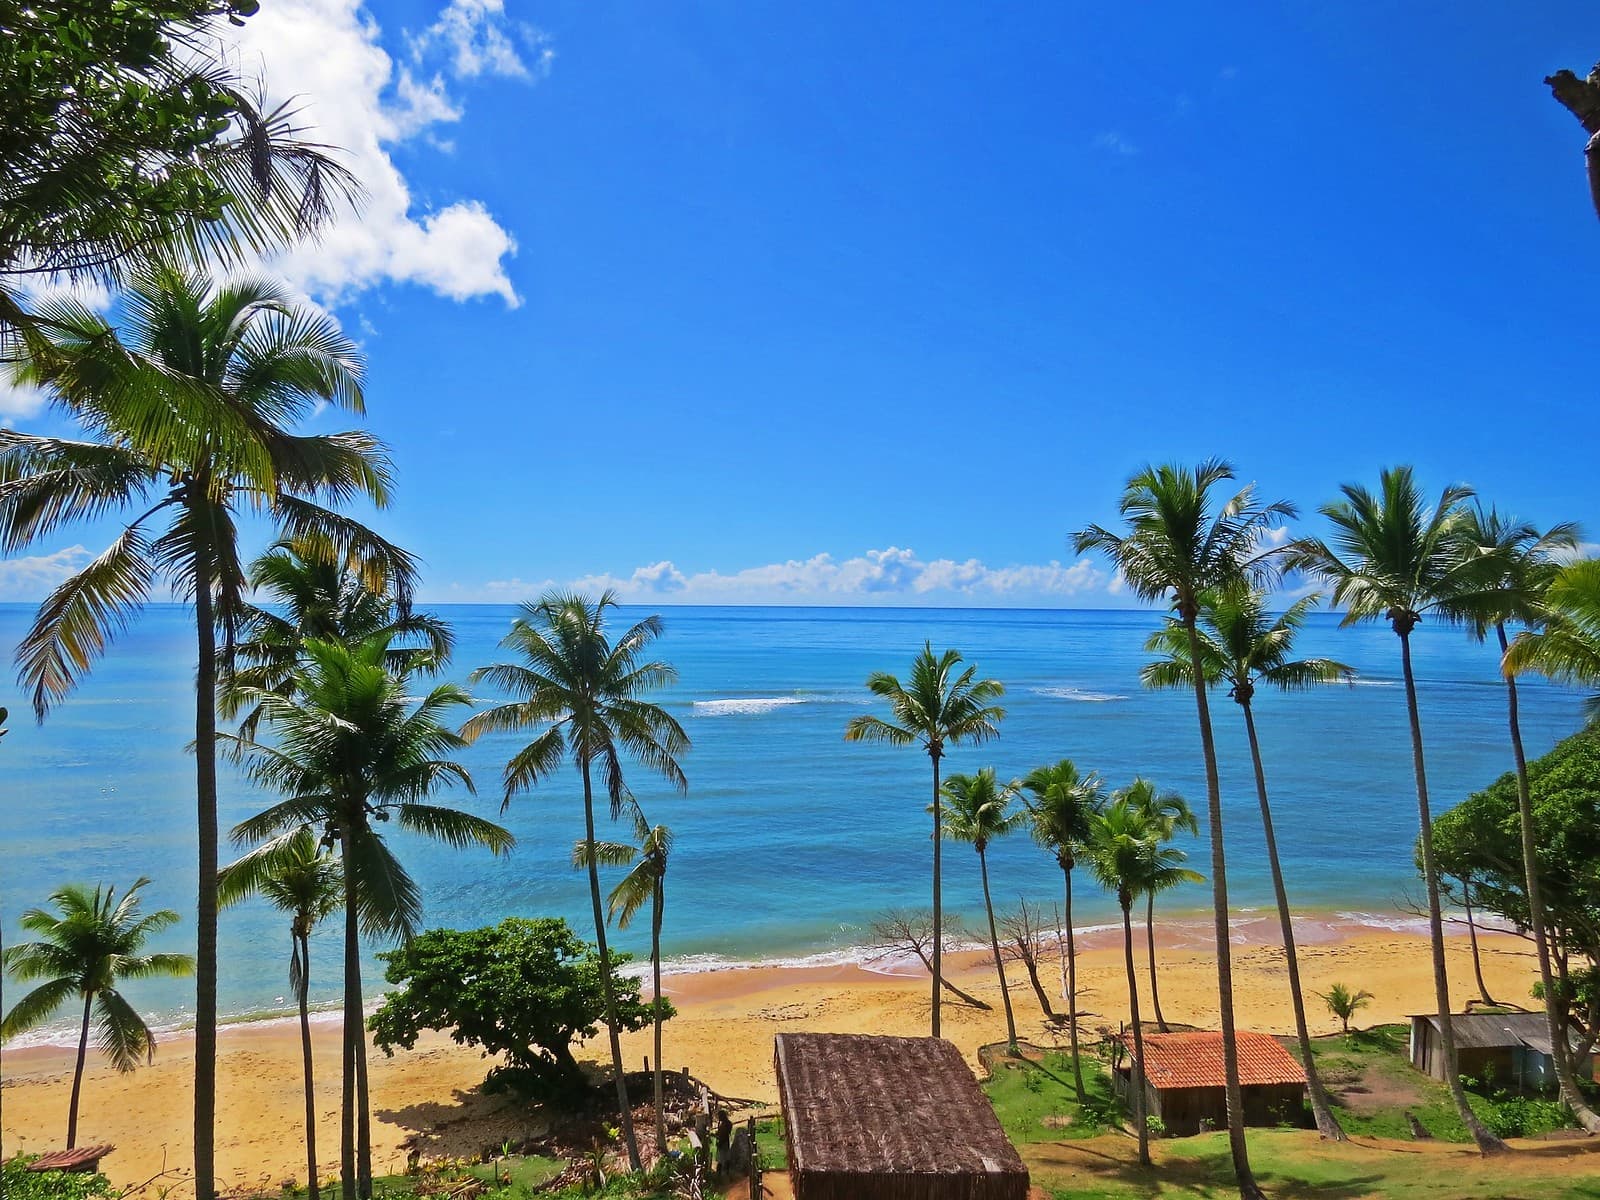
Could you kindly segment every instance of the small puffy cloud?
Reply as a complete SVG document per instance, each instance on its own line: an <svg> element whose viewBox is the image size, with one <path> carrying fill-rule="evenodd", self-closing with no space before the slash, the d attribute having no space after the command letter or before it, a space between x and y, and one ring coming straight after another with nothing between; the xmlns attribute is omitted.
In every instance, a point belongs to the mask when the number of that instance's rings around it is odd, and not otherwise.
<svg viewBox="0 0 1600 1200"><path fill-rule="evenodd" d="M80 544L49 553L0 561L0 601L16 602L41 600L91 559L91 552Z"/></svg>
<svg viewBox="0 0 1600 1200"><path fill-rule="evenodd" d="M11 422L36 416L48 403L48 395L38 388L9 381L0 374L0 427L8 426Z"/></svg>
<svg viewBox="0 0 1600 1200"><path fill-rule="evenodd" d="M423 62L443 52L455 77L465 79L491 75L515 78L532 78L547 75L555 54L546 35L528 23L507 19L503 0L450 0L435 22L419 34L408 35L413 60Z"/></svg>
<svg viewBox="0 0 1600 1200"><path fill-rule="evenodd" d="M1121 157L1130 157L1139 154L1139 147L1130 141L1119 131L1112 130L1100 133L1093 139L1093 144L1096 148Z"/></svg>

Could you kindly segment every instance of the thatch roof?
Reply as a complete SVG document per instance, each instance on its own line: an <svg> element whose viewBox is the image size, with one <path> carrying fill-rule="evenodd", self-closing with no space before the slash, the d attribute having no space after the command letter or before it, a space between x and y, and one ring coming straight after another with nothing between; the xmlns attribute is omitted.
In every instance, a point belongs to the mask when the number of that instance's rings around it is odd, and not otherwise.
<svg viewBox="0 0 1600 1200"><path fill-rule="evenodd" d="M776 1036L775 1059L793 1182L798 1200L827 1200L846 1196L978 1200L1025 1200L1029 1173L1001 1127L991 1105L959 1051L943 1039L797 1033Z"/></svg>
<svg viewBox="0 0 1600 1200"><path fill-rule="evenodd" d="M1543 1012L1525 1013L1481 1013L1451 1014L1451 1024L1457 1049L1513 1049L1526 1046L1548 1056L1551 1050L1547 1017ZM1437 1032L1439 1024L1437 1014L1414 1014L1412 1020L1425 1022ZM1574 1045L1578 1044L1577 1031L1569 1026L1569 1033Z"/></svg>
<svg viewBox="0 0 1600 1200"><path fill-rule="evenodd" d="M1145 1034L1143 1038L1145 1077L1157 1090L1224 1087L1226 1080L1223 1063L1222 1034L1214 1031ZM1302 1065L1272 1036L1252 1031L1237 1031L1236 1038L1240 1086L1304 1084L1306 1079ZM1121 1035L1128 1050L1127 1062L1131 1064L1134 1041L1132 1032Z"/></svg>

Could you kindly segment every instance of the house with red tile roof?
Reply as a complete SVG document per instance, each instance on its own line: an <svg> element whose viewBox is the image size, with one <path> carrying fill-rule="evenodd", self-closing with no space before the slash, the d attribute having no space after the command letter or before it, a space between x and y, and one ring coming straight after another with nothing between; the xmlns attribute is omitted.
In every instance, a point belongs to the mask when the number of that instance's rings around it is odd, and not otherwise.
<svg viewBox="0 0 1600 1200"><path fill-rule="evenodd" d="M1144 1034L1146 1112L1160 1119L1168 1135L1186 1135L1226 1127L1226 1102L1221 1033L1210 1031ZM1245 1125L1303 1124L1305 1120L1306 1077L1302 1066L1275 1037L1260 1033L1240 1031L1236 1034ZM1119 1035L1124 1048L1112 1070L1115 1094L1131 1104L1134 1040L1131 1031Z"/></svg>

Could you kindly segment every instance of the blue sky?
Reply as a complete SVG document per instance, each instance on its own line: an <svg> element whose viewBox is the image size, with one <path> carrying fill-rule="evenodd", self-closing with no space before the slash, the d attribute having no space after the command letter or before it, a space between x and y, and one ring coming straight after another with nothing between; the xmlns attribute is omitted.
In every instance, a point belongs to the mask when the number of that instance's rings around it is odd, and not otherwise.
<svg viewBox="0 0 1600 1200"><path fill-rule="evenodd" d="M523 3L519 0L265 0L241 51L352 153L375 196L365 216L276 265L340 316L368 353L370 425L392 443L402 489L382 528L425 558L430 599L519 600L543 583L619 581L628 597L657 601L1104 605L1122 602L1104 571L1071 555L1067 531L1111 516L1122 479L1144 461L1225 454L1267 493L1313 506L1391 462L1412 461L1430 486L1462 480L1526 517L1600 525L1592 307L1583 301L1600 249L1582 170L1583 133L1540 81L1558 66L1584 70L1600 53L1600 17L1574 4L1065 4L1022 6ZM107 529L84 529L0 569L0 600L32 597ZM58 427L33 401L9 398L19 428Z"/></svg>

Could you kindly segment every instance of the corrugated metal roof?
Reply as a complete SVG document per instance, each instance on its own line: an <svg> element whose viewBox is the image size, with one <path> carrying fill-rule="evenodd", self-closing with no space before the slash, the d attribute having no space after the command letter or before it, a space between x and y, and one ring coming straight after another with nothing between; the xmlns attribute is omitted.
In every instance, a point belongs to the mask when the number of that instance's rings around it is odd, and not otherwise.
<svg viewBox="0 0 1600 1200"><path fill-rule="evenodd" d="M1549 1054L1549 1032L1545 1013L1486 1013L1452 1014L1451 1023L1457 1048L1485 1049L1516 1048L1524 1044ZM1439 1024L1437 1014L1417 1014L1415 1019L1425 1020L1436 1032Z"/></svg>
<svg viewBox="0 0 1600 1200"><path fill-rule="evenodd" d="M1143 1039L1146 1077L1157 1090L1182 1088L1221 1087L1225 1085L1221 1032L1214 1031L1145 1034ZM1257 1032L1239 1031L1236 1035L1241 1086L1306 1083L1304 1070L1275 1037ZM1131 1054L1134 1045L1131 1031L1121 1035Z"/></svg>

